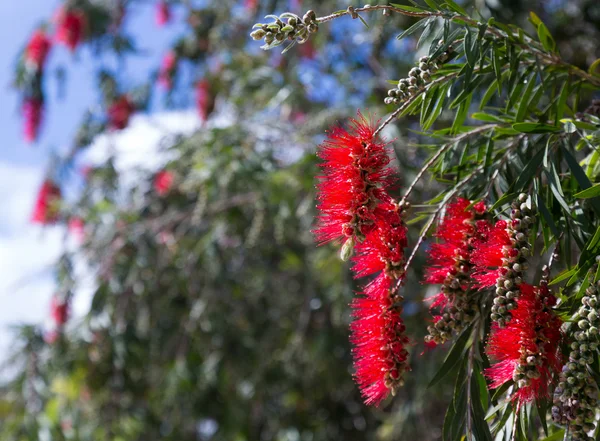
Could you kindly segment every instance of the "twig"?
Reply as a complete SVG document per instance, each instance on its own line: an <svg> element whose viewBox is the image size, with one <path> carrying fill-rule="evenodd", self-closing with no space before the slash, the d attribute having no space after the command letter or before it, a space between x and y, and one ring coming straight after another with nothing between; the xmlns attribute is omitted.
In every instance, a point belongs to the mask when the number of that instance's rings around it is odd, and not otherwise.
<svg viewBox="0 0 600 441"><path fill-rule="evenodd" d="M573 74L584 79L590 83L600 87L600 77L596 77L579 68L564 61L556 54L547 52L541 43L526 35L523 42L515 41L516 37L492 26L487 26L485 33L489 34L498 39L510 39L512 44L526 52L528 52L534 56L539 56L545 64L565 67ZM456 13L448 11L447 12L437 11L414 12L387 5L371 5L358 8L352 8L325 16L316 18L316 22L323 23L331 21L342 16L349 15L353 18L358 18L358 12L368 12L382 10L401 14L405 16L417 18L435 18L442 17L450 21L462 23L470 27L480 28L480 22L469 17Z"/></svg>
<svg viewBox="0 0 600 441"><path fill-rule="evenodd" d="M461 190L461 188L477 175L484 168L480 166L455 186L446 196L436 211L432 215L425 227L422 234L420 236L404 266L404 273L408 270L426 236L429 229L430 229L437 217L445 207L445 203ZM404 281L404 278L400 278L396 284L395 290L398 290Z"/></svg>
<svg viewBox="0 0 600 441"><path fill-rule="evenodd" d="M418 173L415 178L409 186L400 202L399 206L403 206L418 182L429 168L437 161L437 159L453 145L458 142L460 142L473 135L483 132L492 128L496 127L496 124L487 124L479 127L471 131L465 133L453 139L441 147L435 155L431 157Z"/></svg>
<svg viewBox="0 0 600 441"><path fill-rule="evenodd" d="M415 95L407 99L407 101L405 102L385 119L373 133L373 137L378 136L381 131L391 122L395 119L394 118L411 105L414 101L420 97L426 92L434 85L448 80L457 76L459 72L454 72L435 79L425 86L425 88L421 90Z"/></svg>

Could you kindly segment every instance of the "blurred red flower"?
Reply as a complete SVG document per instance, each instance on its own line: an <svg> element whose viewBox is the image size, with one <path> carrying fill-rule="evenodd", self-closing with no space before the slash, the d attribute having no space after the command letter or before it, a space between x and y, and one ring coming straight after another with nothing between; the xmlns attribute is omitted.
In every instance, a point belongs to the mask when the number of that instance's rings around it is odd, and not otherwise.
<svg viewBox="0 0 600 441"><path fill-rule="evenodd" d="M45 180L40 189L36 200L33 213L31 218L32 222L42 224L52 224L58 221L59 215L58 205L61 198L61 192L59 187L49 179Z"/></svg>
<svg viewBox="0 0 600 441"><path fill-rule="evenodd" d="M46 59L51 47L51 42L44 30L38 29L32 35L26 47L25 54L25 61L27 65L31 65L38 70L42 70L45 64Z"/></svg>

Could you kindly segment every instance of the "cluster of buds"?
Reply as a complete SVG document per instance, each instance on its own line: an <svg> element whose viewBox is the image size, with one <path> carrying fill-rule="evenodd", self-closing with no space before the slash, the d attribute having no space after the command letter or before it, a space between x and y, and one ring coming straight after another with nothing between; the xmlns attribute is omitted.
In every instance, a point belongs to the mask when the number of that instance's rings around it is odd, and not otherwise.
<svg viewBox="0 0 600 441"><path fill-rule="evenodd" d="M385 321L385 333L390 334L392 336L386 344L382 346L381 350L385 353L385 358L391 367L385 372L384 383L387 389L389 389L392 395L395 395L398 389L404 385L404 373L410 370L406 346L408 339L405 334L406 328L401 318L402 311L403 297L398 293L396 289L389 289L389 294L385 301L388 305L382 313Z"/></svg>
<svg viewBox="0 0 600 441"><path fill-rule="evenodd" d="M440 65L449 60L452 49L450 46L447 50L434 60L431 60L429 56L424 56L419 59L419 66L412 68L409 72L408 77L399 80L396 88L388 90L388 95L385 99L385 104L394 104L398 105L403 103L425 89L426 85L430 83L432 79L432 75L436 73Z"/></svg>
<svg viewBox="0 0 600 441"><path fill-rule="evenodd" d="M452 263L441 283L441 292L432 307L442 304L447 305L442 310L440 315L434 317L435 321L433 325L428 326L428 335L424 338L427 343L443 344L455 334L459 333L474 320L478 311L477 299L472 286L472 274L473 266L470 262L470 257L479 236L476 226L477 222L486 222L482 220L486 212L486 207L483 202L479 202L470 210L470 200L460 199L449 207L448 214L435 236L445 239L445 243L432 246L432 255L440 261L437 265L445 271L447 266L443 264L449 256ZM427 283L438 282L435 278L437 271L433 270L427 279ZM432 258L434 264L436 259Z"/></svg>
<svg viewBox="0 0 600 441"><path fill-rule="evenodd" d="M302 17L292 13L285 13L280 16L271 15L267 15L266 18L272 18L274 22L267 24L258 23L254 25L255 30L249 35L255 40L264 40L265 44L261 48L266 50L280 45L287 40L301 44L305 43L308 39L310 35L318 31L318 24L316 15L314 11L310 10Z"/></svg>
<svg viewBox="0 0 600 441"><path fill-rule="evenodd" d="M527 259L531 252L529 245L529 228L534 222L534 214L533 209L527 202L528 196L523 193L512 204L511 219L506 223L506 230L511 243L503 246L503 265L499 270L499 276L496 281L496 294L492 308L491 318L502 327L511 319L511 311L516 307L516 303L520 293L520 286L523 281L523 272L528 269Z"/></svg>
<svg viewBox="0 0 600 441"><path fill-rule="evenodd" d="M600 285L600 281L587 287L586 294L582 299L582 305L578 312L579 319L576 323L577 330L573 333L574 339L570 347L569 361L563 366L558 386L555 390L554 397L554 405L552 409L552 417L555 423L569 426L569 430L573 440L594 440L586 434L595 429L594 419L598 401L599 389L591 374L590 367L597 355L600 320L600 296L598 292Z"/></svg>
<svg viewBox="0 0 600 441"><path fill-rule="evenodd" d="M469 299L470 289L464 287L468 283L470 275L470 271L466 265L462 265L457 268L456 273L448 276L448 283L444 283L441 288L443 293L449 298L449 305L443 313L435 318L435 324L428 326L428 335L424 338L427 343L433 342L437 344L443 344L452 337L453 333L459 333L470 323L474 320L477 312L477 305Z"/></svg>

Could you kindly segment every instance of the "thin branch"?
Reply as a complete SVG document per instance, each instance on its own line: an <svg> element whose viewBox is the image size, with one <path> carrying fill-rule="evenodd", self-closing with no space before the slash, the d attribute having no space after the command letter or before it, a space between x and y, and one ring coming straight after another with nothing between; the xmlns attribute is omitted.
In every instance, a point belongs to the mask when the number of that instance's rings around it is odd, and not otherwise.
<svg viewBox="0 0 600 441"><path fill-rule="evenodd" d="M556 54L547 52L540 42L528 36L524 36L524 42L515 41L515 36L492 26L487 26L485 32L498 39L510 39L512 44L520 49L533 55L538 56L543 60L544 64L560 66L568 69L568 71L574 75L584 79L590 83L600 87L600 78L592 75L583 70L564 61ZM325 16L316 18L316 22L321 23L328 22L343 16L349 15L353 18L358 18L358 12L370 12L380 10L397 13L406 16L416 18L436 18L441 17L454 22L462 23L470 27L480 28L480 22L469 17L449 11L434 11L414 12L387 5L369 5L358 8L350 8Z"/></svg>
<svg viewBox="0 0 600 441"><path fill-rule="evenodd" d="M426 92L433 86L446 81L457 76L458 76L459 72L454 72L435 79L425 86L425 88L421 90L415 95L409 98L398 108L387 117L374 132L373 135L375 137L380 134L382 130L398 116L402 112L411 105L414 101L420 97Z"/></svg>
<svg viewBox="0 0 600 441"><path fill-rule="evenodd" d="M420 170L413 181L408 188L400 202L399 206L403 206L418 182L429 168L437 161L437 159L453 145L458 142L460 142L471 136L496 127L496 124L487 124L479 127L471 131L465 133L453 139L441 147L435 155L430 158L427 162Z"/></svg>
<svg viewBox="0 0 600 441"><path fill-rule="evenodd" d="M446 206L445 202L449 200L461 190L464 185L465 185L479 173L484 169L480 166L455 186L446 196L438 208L432 215L419 238L404 266L404 272L405 274L415 257L429 230L438 216ZM405 278L399 278L396 286L396 290L400 288Z"/></svg>

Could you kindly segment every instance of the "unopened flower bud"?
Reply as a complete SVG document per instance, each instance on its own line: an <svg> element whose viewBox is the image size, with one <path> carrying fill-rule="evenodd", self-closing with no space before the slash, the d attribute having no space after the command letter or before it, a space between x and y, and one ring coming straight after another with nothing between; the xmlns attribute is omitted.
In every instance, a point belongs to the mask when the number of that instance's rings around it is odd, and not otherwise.
<svg viewBox="0 0 600 441"><path fill-rule="evenodd" d="M250 35L253 40L260 40L264 38L266 34L266 32L261 29L257 29L250 34Z"/></svg>
<svg viewBox="0 0 600 441"><path fill-rule="evenodd" d="M354 238L352 237L345 241L340 251L340 257L342 261L346 261L352 256L354 247Z"/></svg>

